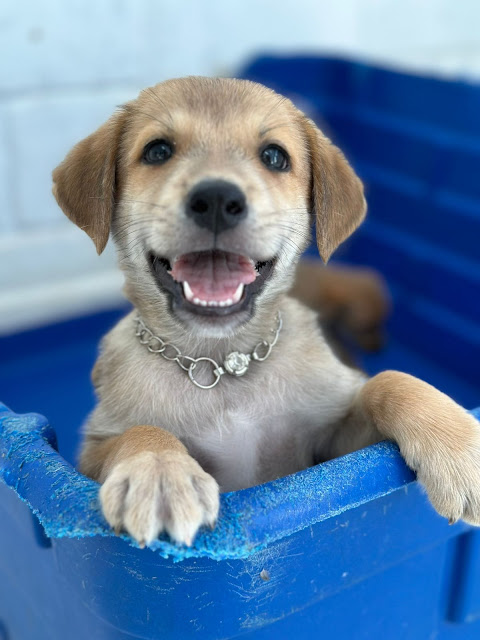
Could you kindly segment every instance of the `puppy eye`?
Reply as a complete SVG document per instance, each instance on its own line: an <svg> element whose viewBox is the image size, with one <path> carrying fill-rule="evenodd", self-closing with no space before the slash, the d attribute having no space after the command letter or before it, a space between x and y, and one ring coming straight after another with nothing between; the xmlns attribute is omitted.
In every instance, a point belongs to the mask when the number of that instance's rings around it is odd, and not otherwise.
<svg viewBox="0 0 480 640"><path fill-rule="evenodd" d="M163 164L171 158L174 152L173 145L169 142L165 140L154 140L146 145L143 152L143 161L148 164Z"/></svg>
<svg viewBox="0 0 480 640"><path fill-rule="evenodd" d="M262 150L260 156L262 162L267 168L273 171L287 171L290 167L289 157L286 151L277 145L269 145Z"/></svg>

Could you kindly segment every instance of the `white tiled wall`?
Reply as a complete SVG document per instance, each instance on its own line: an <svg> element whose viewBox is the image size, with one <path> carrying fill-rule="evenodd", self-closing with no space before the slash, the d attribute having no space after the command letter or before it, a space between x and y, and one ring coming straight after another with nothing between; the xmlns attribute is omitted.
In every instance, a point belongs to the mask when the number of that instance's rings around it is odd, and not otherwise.
<svg viewBox="0 0 480 640"><path fill-rule="evenodd" d="M191 74L231 74L251 57L264 51L342 53L423 72L446 73L480 79L480 4L479 0L268 0L22 0L2 0L0 11L0 332L109 304L119 295L120 279L114 267L114 254L111 249L99 260L89 239L64 218L50 194L50 172L74 143L97 127L121 103L134 96L140 88L169 77Z"/></svg>

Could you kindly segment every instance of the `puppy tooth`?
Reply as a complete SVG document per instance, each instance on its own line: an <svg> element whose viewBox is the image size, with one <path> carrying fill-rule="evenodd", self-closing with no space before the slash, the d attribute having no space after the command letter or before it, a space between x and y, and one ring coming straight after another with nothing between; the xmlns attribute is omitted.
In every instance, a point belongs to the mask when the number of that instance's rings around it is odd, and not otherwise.
<svg viewBox="0 0 480 640"><path fill-rule="evenodd" d="M188 301L196 305L203 306L210 306L214 307L218 306L222 307L229 306L239 301L243 294L244 286L243 284L240 284L234 294L233 297L226 300L220 301L212 300L208 301L202 300L194 296L193 292L188 282L184 280L183 285L183 289L185 297Z"/></svg>
<svg viewBox="0 0 480 640"><path fill-rule="evenodd" d="M194 295L188 282L184 280L183 284L183 288L184 294L186 298L188 301L192 301L194 297Z"/></svg>
<svg viewBox="0 0 480 640"><path fill-rule="evenodd" d="M243 292L244 286L242 282L237 288L233 296L233 302L236 303L241 299Z"/></svg>

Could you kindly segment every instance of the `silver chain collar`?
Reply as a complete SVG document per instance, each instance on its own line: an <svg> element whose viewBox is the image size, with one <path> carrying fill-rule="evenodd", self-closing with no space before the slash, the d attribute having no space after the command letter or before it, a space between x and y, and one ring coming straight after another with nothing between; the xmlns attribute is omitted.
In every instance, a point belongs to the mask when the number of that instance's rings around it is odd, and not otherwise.
<svg viewBox="0 0 480 640"><path fill-rule="evenodd" d="M265 361L270 355L273 348L277 343L282 326L281 312L277 312L277 326L269 331L274 335L272 341L262 340L256 344L251 353L243 353L236 351L229 353L224 360L221 367L213 358L205 357L193 358L182 354L176 346L165 341L151 332L139 315L136 319L137 325L136 334L141 344L145 346L149 352L160 355L166 360L176 362L187 374L192 383L202 389L210 389L216 386L225 373L235 377L240 377L246 374L252 360L259 362ZM208 363L211 367L214 378L212 383L206 385L197 381L193 375L199 362Z"/></svg>

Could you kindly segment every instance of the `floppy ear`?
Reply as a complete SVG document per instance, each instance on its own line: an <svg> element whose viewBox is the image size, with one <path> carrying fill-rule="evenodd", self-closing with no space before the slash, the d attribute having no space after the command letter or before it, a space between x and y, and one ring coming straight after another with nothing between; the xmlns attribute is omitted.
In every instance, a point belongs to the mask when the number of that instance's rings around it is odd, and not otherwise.
<svg viewBox="0 0 480 640"><path fill-rule="evenodd" d="M91 237L99 255L107 245L115 200L117 159L122 132L127 114L123 110L115 114L95 132L74 146L64 160L53 172L53 194L66 216Z"/></svg>
<svg viewBox="0 0 480 640"><path fill-rule="evenodd" d="M362 222L366 213L366 203L363 191L363 185L352 169L342 152L325 137L310 119L304 117L304 123L310 154L312 182L312 208L316 217L316 236L318 248L322 260L326 263L335 250Z"/></svg>

